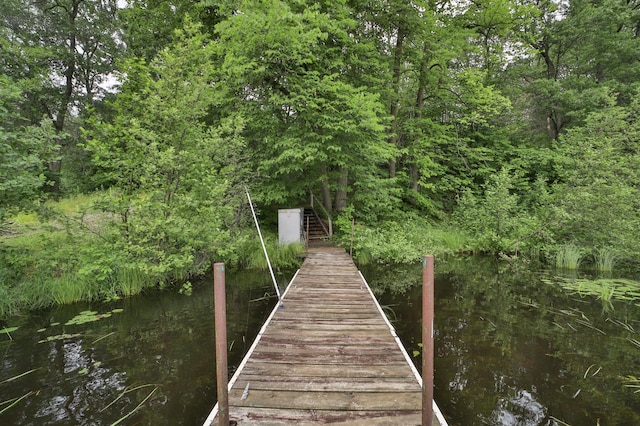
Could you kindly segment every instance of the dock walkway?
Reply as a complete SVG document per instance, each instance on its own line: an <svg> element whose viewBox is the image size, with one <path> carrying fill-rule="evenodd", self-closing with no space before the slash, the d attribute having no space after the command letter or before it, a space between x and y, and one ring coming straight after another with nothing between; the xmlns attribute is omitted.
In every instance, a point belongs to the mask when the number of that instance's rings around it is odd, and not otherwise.
<svg viewBox="0 0 640 426"><path fill-rule="evenodd" d="M229 417L240 425L313 425L317 424L380 425L421 425L421 382L420 377L361 274L344 250L333 247L318 247L309 251L309 255L283 295L281 305L275 308L229 384ZM434 402L433 426L447 426ZM204 425L217 424L217 405L206 420Z"/></svg>

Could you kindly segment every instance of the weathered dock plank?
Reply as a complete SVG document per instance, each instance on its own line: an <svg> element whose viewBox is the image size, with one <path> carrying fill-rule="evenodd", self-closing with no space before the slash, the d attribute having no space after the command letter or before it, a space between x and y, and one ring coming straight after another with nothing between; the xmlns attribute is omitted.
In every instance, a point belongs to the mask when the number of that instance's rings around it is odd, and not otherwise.
<svg viewBox="0 0 640 426"><path fill-rule="evenodd" d="M265 426L295 425L340 424L355 426L393 426L404 425L409 426L420 425L421 417L421 411L390 411L382 413L377 411L365 411L309 410L274 409L250 407L241 407L234 410L234 418L239 425L250 424Z"/></svg>
<svg viewBox="0 0 640 426"><path fill-rule="evenodd" d="M276 308L243 362L229 384L229 417L240 425L282 425L287 424L306 425L329 424L368 425L420 425L422 399L420 378L364 280L348 255L342 249L325 247L310 251L302 266L283 295L281 306ZM433 426L446 426L444 419L436 407ZM204 424L216 423L217 405Z"/></svg>

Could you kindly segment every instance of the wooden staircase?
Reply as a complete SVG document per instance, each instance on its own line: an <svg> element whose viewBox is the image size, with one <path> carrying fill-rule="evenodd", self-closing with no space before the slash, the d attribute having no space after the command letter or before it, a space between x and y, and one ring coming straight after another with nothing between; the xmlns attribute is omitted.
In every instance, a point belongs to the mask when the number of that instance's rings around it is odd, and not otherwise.
<svg viewBox="0 0 640 426"><path fill-rule="evenodd" d="M309 236L309 240L316 240L328 238L330 237L327 225L316 213L312 208L305 207L304 210L304 219L303 226L306 233L307 227L307 221L308 219L309 226L308 230Z"/></svg>

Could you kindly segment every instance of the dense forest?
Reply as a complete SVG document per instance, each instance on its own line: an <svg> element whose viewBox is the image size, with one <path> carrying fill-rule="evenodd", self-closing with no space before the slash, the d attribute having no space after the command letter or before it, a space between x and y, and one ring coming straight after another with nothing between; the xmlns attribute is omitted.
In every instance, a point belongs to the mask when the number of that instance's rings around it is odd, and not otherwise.
<svg viewBox="0 0 640 426"><path fill-rule="evenodd" d="M376 0L245 0L2 0L0 12L0 314L7 315L21 308L92 298L116 298L139 292L144 287L176 283L189 292L189 278L205 272L213 259L247 266L259 251L245 195L248 187L266 225L274 225L277 209L303 205L313 191L336 220L336 243L348 245L355 218L354 250L359 261L410 262L427 252L486 252L514 259L540 260L576 268L581 261L603 268L636 262L640 256L640 95L640 0Z"/></svg>

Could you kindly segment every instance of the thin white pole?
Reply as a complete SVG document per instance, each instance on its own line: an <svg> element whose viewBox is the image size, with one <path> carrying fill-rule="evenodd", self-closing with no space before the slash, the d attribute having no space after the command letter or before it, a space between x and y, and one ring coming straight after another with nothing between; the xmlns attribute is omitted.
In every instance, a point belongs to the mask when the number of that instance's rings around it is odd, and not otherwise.
<svg viewBox="0 0 640 426"><path fill-rule="evenodd" d="M268 265L269 269L273 282L276 293L280 302L281 296L273 270L270 261L268 254L261 232L256 215L249 192L247 188L245 189L251 209L255 223L260 239L263 249Z"/></svg>

